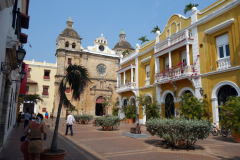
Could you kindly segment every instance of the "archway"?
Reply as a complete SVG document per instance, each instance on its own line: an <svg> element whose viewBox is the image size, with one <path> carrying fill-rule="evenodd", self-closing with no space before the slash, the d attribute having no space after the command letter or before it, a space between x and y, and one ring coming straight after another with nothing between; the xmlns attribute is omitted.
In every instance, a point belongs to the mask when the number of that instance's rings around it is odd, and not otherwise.
<svg viewBox="0 0 240 160"><path fill-rule="evenodd" d="M174 116L175 108L174 102L174 98L172 94L170 93L169 92L166 96L165 101L165 116L166 118L170 118L170 117Z"/></svg>
<svg viewBox="0 0 240 160"><path fill-rule="evenodd" d="M101 116L105 115L106 107L105 105L105 109L103 109L102 102L105 102L106 101L105 98L104 98L101 96L96 99L95 116L96 115L97 116Z"/></svg>
<svg viewBox="0 0 240 160"><path fill-rule="evenodd" d="M227 98L230 96L237 96L238 94L235 88L229 85L225 85L221 87L217 95L218 101L218 106L222 106L223 105L227 102ZM219 113L220 113L222 109L220 108L218 108ZM221 120L221 116L219 116L219 120Z"/></svg>

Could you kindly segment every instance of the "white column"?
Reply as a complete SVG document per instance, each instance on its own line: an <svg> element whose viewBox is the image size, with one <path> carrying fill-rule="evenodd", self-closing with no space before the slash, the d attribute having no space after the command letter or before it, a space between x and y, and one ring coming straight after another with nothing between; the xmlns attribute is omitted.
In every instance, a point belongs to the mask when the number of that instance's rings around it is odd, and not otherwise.
<svg viewBox="0 0 240 160"><path fill-rule="evenodd" d="M171 54L171 53L170 51L169 54L169 68L173 68L172 67Z"/></svg>
<svg viewBox="0 0 240 160"><path fill-rule="evenodd" d="M156 88L156 97L157 103L159 106L160 111L162 111L161 106L161 91L162 93L161 85L157 85Z"/></svg>
<svg viewBox="0 0 240 160"><path fill-rule="evenodd" d="M121 74L118 75L120 76L119 79L120 83L119 86L123 85L122 84L121 79Z"/></svg>
<svg viewBox="0 0 240 160"><path fill-rule="evenodd" d="M125 77L126 79L125 70L124 73L124 80L123 78L124 83L122 84L125 84Z"/></svg>
<svg viewBox="0 0 240 160"><path fill-rule="evenodd" d="M133 68L131 68L131 84L133 81Z"/></svg>
<svg viewBox="0 0 240 160"><path fill-rule="evenodd" d="M119 84L119 74L117 74L117 86L121 86Z"/></svg>
<svg viewBox="0 0 240 160"><path fill-rule="evenodd" d="M186 45L186 50L187 62L187 66L190 66L190 57L189 53L190 55L189 50L189 44Z"/></svg>
<svg viewBox="0 0 240 160"><path fill-rule="evenodd" d="M212 102L212 108L213 122L219 124L219 120L218 105L218 99L216 98L211 98Z"/></svg>
<svg viewBox="0 0 240 160"><path fill-rule="evenodd" d="M159 64L159 58L155 58L155 73L159 73L160 69Z"/></svg>

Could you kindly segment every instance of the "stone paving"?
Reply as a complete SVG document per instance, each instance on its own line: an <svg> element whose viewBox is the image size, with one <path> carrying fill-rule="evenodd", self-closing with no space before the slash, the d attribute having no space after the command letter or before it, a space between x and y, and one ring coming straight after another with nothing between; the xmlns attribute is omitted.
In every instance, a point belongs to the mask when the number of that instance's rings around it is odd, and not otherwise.
<svg viewBox="0 0 240 160"><path fill-rule="evenodd" d="M196 150L165 149L159 144L164 140L156 136L151 136L146 130L146 126L141 126L142 132L149 135L149 138L134 139L120 135L124 132L129 132L131 126L132 128L136 124L129 124L125 122L121 122L121 125L114 131L102 131L102 127L94 127L91 122L87 124L80 124L74 123L73 128L74 136L64 136L66 127L64 119L61 119L59 129L59 142L58 144L59 148L67 149L67 153L65 157L66 160L93 159L125 160L149 159L153 160L158 159L170 160L174 159L181 160L204 160L227 159L240 160L240 144L233 142L232 137L212 136L205 140L198 140L194 146ZM14 128L7 141L0 155L0 159L23 159L20 151L19 150L20 143L19 139L22 135L23 130L21 126L20 128ZM50 146L52 134L54 127L51 126L56 122L48 120L50 121L46 123L50 126L48 130L48 140L43 144L47 147Z"/></svg>

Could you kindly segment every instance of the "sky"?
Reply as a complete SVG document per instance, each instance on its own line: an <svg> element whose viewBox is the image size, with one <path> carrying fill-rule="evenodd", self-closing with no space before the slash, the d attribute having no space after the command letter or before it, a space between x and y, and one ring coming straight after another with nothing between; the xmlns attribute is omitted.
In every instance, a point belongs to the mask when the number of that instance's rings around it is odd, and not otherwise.
<svg viewBox="0 0 240 160"><path fill-rule="evenodd" d="M194 3L194 0L30 0L29 9L30 22L28 30L22 28L22 32L28 35L28 43L23 46L27 53L24 60L33 60L41 62L45 61L48 63L55 63L56 59L55 55L56 51L56 40L58 36L66 27L67 20L71 17L74 23L73 27L83 39L82 40L82 46L86 48L94 45L94 40L102 34L108 41L109 48L113 49L115 44L119 41L119 35L122 29L124 29L126 36L126 40L135 48L136 44L141 42L137 39L143 36L147 36L146 38L150 40L155 38L154 34L149 32L158 25L162 32L169 18L176 13L189 17L190 15L190 11L185 15L183 13L185 6L191 2ZM199 4L198 9L200 11L216 1L217 0L195 0L195 4Z"/></svg>

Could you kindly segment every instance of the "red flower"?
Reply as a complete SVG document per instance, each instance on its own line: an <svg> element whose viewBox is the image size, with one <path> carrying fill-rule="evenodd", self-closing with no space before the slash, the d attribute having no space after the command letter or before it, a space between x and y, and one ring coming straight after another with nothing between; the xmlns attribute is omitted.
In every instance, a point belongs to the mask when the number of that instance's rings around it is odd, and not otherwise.
<svg viewBox="0 0 240 160"><path fill-rule="evenodd" d="M170 80L169 82L170 84L172 80Z"/></svg>
<svg viewBox="0 0 240 160"><path fill-rule="evenodd" d="M197 73L194 74L197 75Z"/></svg>
<svg viewBox="0 0 240 160"><path fill-rule="evenodd" d="M198 58L200 55L197 55Z"/></svg>

